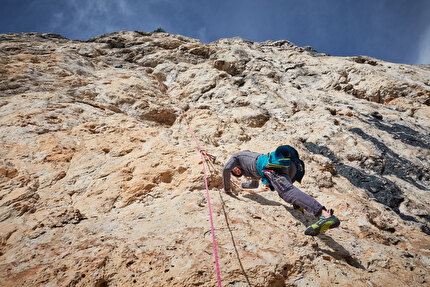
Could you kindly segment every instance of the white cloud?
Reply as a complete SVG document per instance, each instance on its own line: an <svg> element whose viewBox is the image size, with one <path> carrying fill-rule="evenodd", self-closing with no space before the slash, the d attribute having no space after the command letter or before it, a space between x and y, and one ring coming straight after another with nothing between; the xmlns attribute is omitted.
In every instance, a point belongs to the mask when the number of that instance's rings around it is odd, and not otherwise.
<svg viewBox="0 0 430 287"><path fill-rule="evenodd" d="M207 38L207 28L204 26L203 26L198 29L198 37L202 43L207 43L208 39Z"/></svg>
<svg viewBox="0 0 430 287"><path fill-rule="evenodd" d="M425 31L425 32L421 37L419 44L418 58L416 62L418 64L430 64L430 24Z"/></svg>
<svg viewBox="0 0 430 287"><path fill-rule="evenodd" d="M121 14L125 16L128 16L133 15L133 10L130 6L127 0L117 0L116 2L118 5L121 11Z"/></svg>
<svg viewBox="0 0 430 287"><path fill-rule="evenodd" d="M186 24L190 25L194 22L188 20L187 9L176 2L178 0L147 0L143 1L123 0L63 0L60 7L50 15L50 20L49 27L52 32L61 34L72 39L79 39L83 40L103 34L123 30L140 30L149 32L161 27L171 34L180 31L186 34L181 28ZM192 30L193 34L198 33L200 39L204 42L208 41L208 32L207 27L197 27ZM165 11L176 11L179 13L171 16ZM174 22L183 17L180 23Z"/></svg>
<svg viewBox="0 0 430 287"><path fill-rule="evenodd" d="M87 26L89 31L93 31L110 30L114 29L111 23L111 19L116 17L120 17L119 9L114 9L110 10L107 3L102 0L94 0L92 1L86 1L83 3L79 1L74 1L72 5L75 13L75 23L77 27L82 27L82 25Z"/></svg>
<svg viewBox="0 0 430 287"><path fill-rule="evenodd" d="M63 21L64 19L64 12L61 11L53 14L53 19L54 23L58 23Z"/></svg>
<svg viewBox="0 0 430 287"><path fill-rule="evenodd" d="M77 1L73 0L64 2L62 11L58 11L51 16L50 29L56 31L60 30L60 31L74 37L84 38L91 37L101 34L120 30L124 30L124 26L127 21L123 21L135 17L135 11L128 0L104 1L106 0Z"/></svg>

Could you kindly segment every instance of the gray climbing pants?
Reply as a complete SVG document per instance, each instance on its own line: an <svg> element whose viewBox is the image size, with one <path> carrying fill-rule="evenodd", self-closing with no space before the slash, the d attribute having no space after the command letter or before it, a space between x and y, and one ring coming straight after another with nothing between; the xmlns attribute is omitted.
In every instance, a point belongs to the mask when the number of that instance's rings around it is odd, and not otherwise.
<svg viewBox="0 0 430 287"><path fill-rule="evenodd" d="M274 171L263 170L264 175L273 186L278 193L281 198L288 203L297 205L302 207L310 213L316 216L325 208L317 201L315 199L294 186L290 178L286 175L278 173Z"/></svg>

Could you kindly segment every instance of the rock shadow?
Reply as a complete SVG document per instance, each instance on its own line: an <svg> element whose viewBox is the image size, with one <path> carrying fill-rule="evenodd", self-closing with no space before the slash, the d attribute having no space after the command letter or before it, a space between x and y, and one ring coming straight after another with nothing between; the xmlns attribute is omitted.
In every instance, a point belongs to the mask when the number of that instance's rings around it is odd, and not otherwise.
<svg viewBox="0 0 430 287"><path fill-rule="evenodd" d="M394 169L402 169L396 165L402 164L412 171L411 163L406 160L400 158L397 154L393 152L387 147L376 139L366 134L357 128L351 130L351 132L355 133L379 145L379 148L384 148L387 155L387 167L383 168L379 177L374 175L368 174L356 168L344 164L326 147L309 142L305 143L305 147L312 153L322 155L330 159L333 163L337 173L350 181L354 186L365 190L369 197L374 199L378 202L390 208L404 220L419 223L419 221L415 217L403 214L399 209L400 204L404 201L403 191L393 182L381 176L385 174L392 174L396 175L399 173ZM424 223L420 225L422 231L427 234L429 229ZM406 175L401 175L400 173L401 178L407 181L412 181L412 179ZM416 183L414 184L419 188L425 188L417 183Z"/></svg>
<svg viewBox="0 0 430 287"><path fill-rule="evenodd" d="M329 236L325 234L318 236L326 245L333 250L323 249L317 247L316 250L324 253L340 261L344 261L348 264L353 267L358 268L365 270L365 267L356 259L341 245ZM312 215L308 216L303 212L300 211L281 203L274 201L269 200L258 194L248 194L243 197L250 199L259 203L263 205L276 206L283 206L294 218L302 223L306 227L313 223L317 219Z"/></svg>
<svg viewBox="0 0 430 287"><path fill-rule="evenodd" d="M343 260L351 266L361 269L366 270L366 268L356 259L350 254L348 250L346 250L343 246L338 243L332 238L326 234L323 234L318 237L324 242L324 243L332 249L332 250L323 249L318 246L316 249L336 259L341 261Z"/></svg>
<svg viewBox="0 0 430 287"><path fill-rule="evenodd" d="M428 180L428 175L430 170L423 167L418 166L414 164L410 161L401 157L401 156L393 151L384 144L374 137L367 134L359 128L353 128L349 131L359 136L365 140L370 141L377 149L381 151L381 156L384 160L375 163L372 169L378 172L381 176L386 175L393 175L409 183L422 190L427 188L416 181ZM364 169L365 167L362 162L361 164ZM421 147L421 145L416 145Z"/></svg>
<svg viewBox="0 0 430 287"><path fill-rule="evenodd" d="M400 203L404 201L404 198L400 189L396 184L385 178L367 174L360 170L342 163L339 160L327 147L314 144L315 143L308 142L304 145L311 153L322 155L330 159L333 163L336 169L336 173L346 178L355 186L365 190L370 197L394 210L398 210Z"/></svg>
<svg viewBox="0 0 430 287"><path fill-rule="evenodd" d="M331 250L325 249L320 248L319 246L315 247L316 250L324 253L340 261L344 261L348 264L353 267L358 268L365 270L365 267L355 258L350 254L351 253L327 234L322 234L317 237L322 240ZM299 221L306 227L313 223L316 219L313 215L307 217L305 213L288 206L283 205L284 207L293 217Z"/></svg>
<svg viewBox="0 0 430 287"><path fill-rule="evenodd" d="M284 205L276 201L269 200L262 196L258 194L254 193L250 193L243 196L243 197L254 201L260 204L270 206L281 206Z"/></svg>
<svg viewBox="0 0 430 287"><path fill-rule="evenodd" d="M219 194L223 211L227 227L229 231L232 243L233 246L235 251L236 257L238 261L241 271L246 281L248 286L252 286L249 280L249 278L244 268L238 251L237 248L234 236L231 228L229 222L226 210L225 209L225 203L222 197L222 195L220 191Z"/></svg>
<svg viewBox="0 0 430 287"><path fill-rule="evenodd" d="M392 135L394 139L399 140L404 143L412 146L424 148L430 150L430 136L419 132L411 128L405 124L401 122L392 124L388 122L382 122L382 117L377 112L373 114L373 118L369 118L368 120L364 120L364 122L375 127Z"/></svg>

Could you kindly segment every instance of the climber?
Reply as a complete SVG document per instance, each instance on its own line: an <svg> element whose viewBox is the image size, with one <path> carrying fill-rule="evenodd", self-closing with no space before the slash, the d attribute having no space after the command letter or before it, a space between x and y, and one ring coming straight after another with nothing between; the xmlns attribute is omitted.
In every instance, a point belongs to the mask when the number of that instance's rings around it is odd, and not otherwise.
<svg viewBox="0 0 430 287"><path fill-rule="evenodd" d="M316 216L320 219L305 230L305 235L316 236L325 231L339 226L340 222L338 218L333 215L333 211L329 211L312 197L298 189L292 184L297 180L300 184L305 170L304 162L299 159L297 151L290 146L286 145L277 148L274 152L267 154L262 154L246 150L237 153L232 156L225 165L222 171L224 188L220 190L225 193L231 193L230 181L231 175L238 177L244 176L249 177L251 181L242 183L242 188L258 188L260 178L263 183L270 187L271 191L275 189L281 198L288 203L293 204L294 208L304 209Z"/></svg>

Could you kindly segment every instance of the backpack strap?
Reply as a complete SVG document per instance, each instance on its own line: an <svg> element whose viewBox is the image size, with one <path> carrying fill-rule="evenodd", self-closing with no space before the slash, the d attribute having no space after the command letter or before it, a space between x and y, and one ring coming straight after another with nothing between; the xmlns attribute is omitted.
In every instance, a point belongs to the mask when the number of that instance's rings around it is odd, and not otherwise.
<svg viewBox="0 0 430 287"><path fill-rule="evenodd" d="M288 167L291 165L292 159L289 157L285 157L277 150L273 152L268 154L269 158L268 159L268 167L271 168L283 168Z"/></svg>

